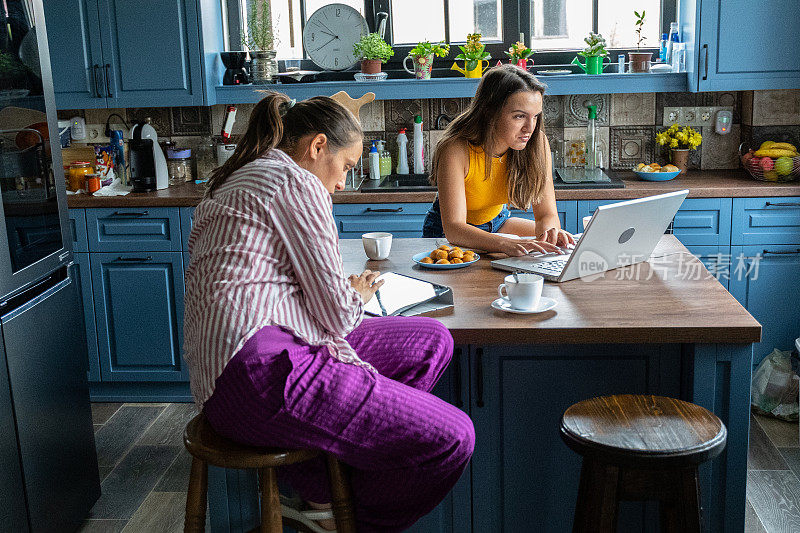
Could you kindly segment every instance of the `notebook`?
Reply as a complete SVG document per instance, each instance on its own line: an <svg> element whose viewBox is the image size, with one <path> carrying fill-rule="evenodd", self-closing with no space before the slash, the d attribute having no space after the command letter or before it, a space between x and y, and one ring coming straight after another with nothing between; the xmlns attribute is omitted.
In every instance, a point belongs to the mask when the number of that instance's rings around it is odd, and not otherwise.
<svg viewBox="0 0 800 533"><path fill-rule="evenodd" d="M364 307L366 313L375 316L414 316L438 311L453 306L452 290L448 287L429 282L408 276L391 272L387 272L379 276L376 280L384 280L384 284Z"/></svg>

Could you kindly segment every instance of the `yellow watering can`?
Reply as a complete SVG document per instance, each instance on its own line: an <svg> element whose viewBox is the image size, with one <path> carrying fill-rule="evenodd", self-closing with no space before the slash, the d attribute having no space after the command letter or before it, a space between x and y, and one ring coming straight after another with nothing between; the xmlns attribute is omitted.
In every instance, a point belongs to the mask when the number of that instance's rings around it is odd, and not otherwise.
<svg viewBox="0 0 800 533"><path fill-rule="evenodd" d="M489 62L485 60L480 60L482 61L477 61L477 64L475 68L471 70L462 69L455 61L451 67L451 70L455 70L463 74L467 78L479 78L482 76L484 68L488 67ZM486 62L486 67L482 64ZM465 66L466 68L466 61Z"/></svg>

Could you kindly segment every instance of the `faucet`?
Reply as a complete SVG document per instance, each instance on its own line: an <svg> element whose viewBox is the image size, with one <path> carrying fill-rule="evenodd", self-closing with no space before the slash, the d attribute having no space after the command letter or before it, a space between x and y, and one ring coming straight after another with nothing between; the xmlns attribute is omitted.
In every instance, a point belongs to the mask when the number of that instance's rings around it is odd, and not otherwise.
<svg viewBox="0 0 800 533"><path fill-rule="evenodd" d="M447 114L441 114L437 116L435 123L436 130L441 130L446 128L452 120Z"/></svg>

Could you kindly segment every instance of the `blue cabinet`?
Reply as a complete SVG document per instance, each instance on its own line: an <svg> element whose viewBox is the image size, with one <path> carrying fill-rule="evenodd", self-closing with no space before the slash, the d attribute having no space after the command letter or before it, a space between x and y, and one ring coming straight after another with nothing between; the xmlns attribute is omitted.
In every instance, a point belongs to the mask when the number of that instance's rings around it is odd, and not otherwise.
<svg viewBox="0 0 800 533"><path fill-rule="evenodd" d="M800 198L737 198L733 200L733 232L731 245L785 244L800 244Z"/></svg>
<svg viewBox="0 0 800 533"><path fill-rule="evenodd" d="M73 252L89 252L85 210L83 209L69 209L69 221L72 240L72 246Z"/></svg>
<svg viewBox="0 0 800 533"><path fill-rule="evenodd" d="M559 218L562 229L563 229L571 233L577 233L577 201L557 201L556 205ZM524 211L516 209L511 209L511 215L515 217L525 218L530 220L534 220L533 212L529 211Z"/></svg>
<svg viewBox="0 0 800 533"><path fill-rule="evenodd" d="M788 351L793 348L795 339L800 337L800 244L790 245L766 245L732 246L731 251L733 258L730 286L730 293L762 324L762 341L753 345L753 357L754 365L758 363L775 348Z"/></svg>
<svg viewBox="0 0 800 533"><path fill-rule="evenodd" d="M92 285L97 322L101 375L103 381L188 381L188 369L181 356L183 341L183 299L184 289L182 252L141 252L137 253L98 253L91 256Z"/></svg>
<svg viewBox="0 0 800 533"><path fill-rule="evenodd" d="M203 93L200 28L197 0L184 0L149 2L125 2L121 0L47 0L45 8L57 107L64 109L203 105Z"/></svg>
<svg viewBox="0 0 800 533"><path fill-rule="evenodd" d="M424 203L386 203L384 204L334 204L333 211L339 237L344 239L349 238L360 238L363 233L378 231L391 232L395 238L403 238L422 237L422 228L425 216L431 204Z"/></svg>
<svg viewBox="0 0 800 533"><path fill-rule="evenodd" d="M94 252L111 252L126 251L131 252L148 251L181 251L181 229L178 208L99 208L87 210L86 215L89 251Z"/></svg>
<svg viewBox="0 0 800 533"><path fill-rule="evenodd" d="M93 383L101 380L97 334L91 272L89 254L84 252L75 252L73 256L74 262L70 269L70 276L75 284L77 289L83 314L89 360L88 365L88 380Z"/></svg>
<svg viewBox="0 0 800 533"><path fill-rule="evenodd" d="M796 60L800 53L800 41L796 38L800 30L800 18L792 14L786 2L779 0L764 0L757 2L745 0L691 0L679 2L679 18L683 37L688 46L687 69L689 73L689 88L693 91L720 91L800 88L800 63Z"/></svg>
<svg viewBox="0 0 800 533"><path fill-rule="evenodd" d="M700 260L710 274L717 278L717 279L728 291L733 265L729 246L686 245L689 252ZM685 276L689 279L696 279L692 276L706 275L704 273L695 271L692 266L693 263L680 261L680 271L676 274L680 276Z"/></svg>

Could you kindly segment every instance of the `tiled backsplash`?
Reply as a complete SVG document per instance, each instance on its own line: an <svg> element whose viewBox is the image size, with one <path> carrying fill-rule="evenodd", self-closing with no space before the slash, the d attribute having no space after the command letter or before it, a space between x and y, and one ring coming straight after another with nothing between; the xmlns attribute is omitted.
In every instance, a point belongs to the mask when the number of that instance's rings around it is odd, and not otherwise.
<svg viewBox="0 0 800 533"><path fill-rule="evenodd" d="M665 163L667 153L654 142L655 133L662 130L663 108L671 106L732 106L735 111L730 135L717 135L710 126L702 127L703 142L700 148L691 153L690 167L702 169L734 169L739 167L737 152L741 141L757 145L768 139L800 145L800 90L700 93L649 93L546 96L544 111L546 133L551 142L583 138L587 117L586 104L598 105L598 129L604 164L613 169L626 169L636 163L655 160ZM105 109L101 110L67 110L59 112L59 118L84 116L88 124L104 124L110 113L118 113L129 122L149 117L161 140L170 139L179 145L193 148L200 176L206 176L215 165L212 137L221 130L224 111L223 104L210 107ZM464 110L470 101L464 98L443 98L424 100L394 100L376 101L361 108L360 118L365 134L365 150L373 140L384 139L396 160L396 136L401 127L413 131L413 116L422 114L425 133L425 153L429 155L444 131L437 127L437 118L443 115L451 119ZM245 131L254 104L237 105L237 114L233 132L234 138ZM431 158L426 156L426 167Z"/></svg>

